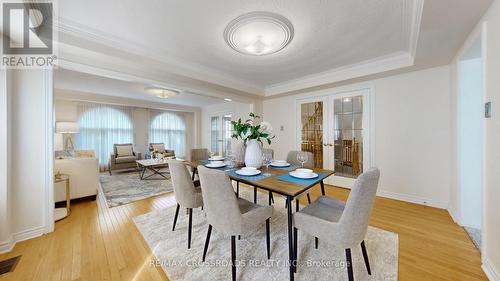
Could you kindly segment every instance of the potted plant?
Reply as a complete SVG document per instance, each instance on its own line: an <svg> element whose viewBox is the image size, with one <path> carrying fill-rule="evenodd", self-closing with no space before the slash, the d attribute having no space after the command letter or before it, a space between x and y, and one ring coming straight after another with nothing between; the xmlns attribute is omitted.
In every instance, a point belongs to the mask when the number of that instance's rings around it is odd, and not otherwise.
<svg viewBox="0 0 500 281"><path fill-rule="evenodd" d="M246 148L245 155L245 166L259 168L262 166L262 150L263 140L270 144L272 139L276 136L272 136L272 127L270 123L265 121L258 124L256 123L261 118L253 113L249 113L250 118L243 122L240 117L237 121L232 121L231 123L233 127L233 133L232 137L236 139L241 139Z"/></svg>

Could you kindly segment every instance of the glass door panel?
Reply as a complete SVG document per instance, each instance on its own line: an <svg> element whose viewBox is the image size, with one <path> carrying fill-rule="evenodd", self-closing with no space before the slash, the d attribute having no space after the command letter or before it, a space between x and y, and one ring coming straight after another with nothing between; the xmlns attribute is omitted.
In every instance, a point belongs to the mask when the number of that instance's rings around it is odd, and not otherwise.
<svg viewBox="0 0 500 281"><path fill-rule="evenodd" d="M323 168L323 124L324 120L323 115L323 102L321 101L309 102L300 104L301 128L300 147L302 151L308 151L314 154L314 159L315 167L319 168Z"/></svg>
<svg viewBox="0 0 500 281"><path fill-rule="evenodd" d="M336 176L355 178L363 171L363 159L362 155L363 147L363 96L340 97L333 98L333 114L334 118L333 125L333 150L334 168L336 172Z"/></svg>
<svg viewBox="0 0 500 281"><path fill-rule="evenodd" d="M232 128L231 123L232 119L232 115L230 114L224 114L222 118L222 141L221 145L222 145L221 151L223 156L227 156L228 152L230 152L231 146L231 142Z"/></svg>
<svg viewBox="0 0 500 281"><path fill-rule="evenodd" d="M232 114L225 113L227 114L220 114L211 116L210 121L210 151L215 153L215 155L220 155L225 156L230 151L231 147L231 142L232 128L231 124L232 118Z"/></svg>
<svg viewBox="0 0 500 281"><path fill-rule="evenodd" d="M210 120L210 151L214 153L216 154L214 155L219 155L219 135L221 134L219 124L220 120L219 116L212 116Z"/></svg>

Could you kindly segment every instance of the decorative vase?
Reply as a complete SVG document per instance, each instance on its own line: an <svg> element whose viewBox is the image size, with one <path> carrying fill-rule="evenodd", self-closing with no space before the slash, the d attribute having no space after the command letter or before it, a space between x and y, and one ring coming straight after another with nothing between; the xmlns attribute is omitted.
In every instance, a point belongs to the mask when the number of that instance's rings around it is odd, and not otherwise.
<svg viewBox="0 0 500 281"><path fill-rule="evenodd" d="M252 139L247 142L246 147L245 158L245 165L248 167L260 168L262 165L262 148L260 144L257 140L253 139Z"/></svg>

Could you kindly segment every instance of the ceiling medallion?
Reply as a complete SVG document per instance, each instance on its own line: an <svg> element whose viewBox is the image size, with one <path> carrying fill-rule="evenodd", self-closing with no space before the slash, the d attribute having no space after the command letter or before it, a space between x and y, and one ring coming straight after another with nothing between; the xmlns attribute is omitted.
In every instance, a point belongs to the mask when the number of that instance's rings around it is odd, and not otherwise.
<svg viewBox="0 0 500 281"><path fill-rule="evenodd" d="M178 95L179 93L179 91L171 89L164 88L158 87L145 87L144 89L146 92L156 96L156 97L161 98L167 98Z"/></svg>
<svg viewBox="0 0 500 281"><path fill-rule="evenodd" d="M294 31L292 23L284 17L275 13L258 11L241 15L230 22L224 31L224 39L229 46L235 50L243 54L259 56L272 54L281 50L290 43L294 35Z"/></svg>

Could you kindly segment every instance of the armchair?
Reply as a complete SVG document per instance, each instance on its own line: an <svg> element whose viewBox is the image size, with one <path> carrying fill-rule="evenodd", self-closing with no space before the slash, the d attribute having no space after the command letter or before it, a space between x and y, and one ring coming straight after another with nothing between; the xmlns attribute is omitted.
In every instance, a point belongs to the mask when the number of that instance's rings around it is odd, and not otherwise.
<svg viewBox="0 0 500 281"><path fill-rule="evenodd" d="M110 156L110 159L108 164L109 174L111 175L113 170L117 170L137 168L136 160L141 160L141 153L137 153L133 151L133 144L115 144L113 148L113 152Z"/></svg>

